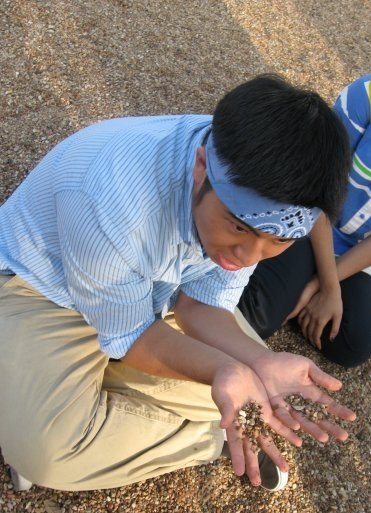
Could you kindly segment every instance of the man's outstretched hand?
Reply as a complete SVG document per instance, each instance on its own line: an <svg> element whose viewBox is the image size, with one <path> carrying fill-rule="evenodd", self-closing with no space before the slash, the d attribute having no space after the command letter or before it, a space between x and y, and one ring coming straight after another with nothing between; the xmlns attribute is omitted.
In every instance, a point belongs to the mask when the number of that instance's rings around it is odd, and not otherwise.
<svg viewBox="0 0 371 513"><path fill-rule="evenodd" d="M277 353L269 351L263 358L257 359L252 367L263 383L276 417L286 426L295 430L299 428L306 432L321 442L326 442L330 435L335 436L338 440L343 441L347 439L348 433L335 422L328 420L322 420L317 424L309 420L306 416L292 408L285 399L288 395L297 394L309 400L326 406L328 413L335 417L349 421L355 420L356 414L348 408L338 403L326 393L323 389L330 391L338 391L342 385L340 381L323 371L308 358L284 352Z"/></svg>
<svg viewBox="0 0 371 513"><path fill-rule="evenodd" d="M253 485L257 486L261 483L257 454L248 437L243 437L241 430L236 427L235 421L240 409L249 402L256 402L261 408L261 419L274 431L295 446L300 447L303 442L295 431L300 429L309 434L322 443L328 441L330 434L342 442L347 439L348 433L335 422L323 418L317 423L313 422L301 412L294 409L285 398L291 395L299 395L308 400L326 406L327 412L335 417L350 421L355 420L356 416L350 409L338 403L320 388L335 392L341 388L341 382L323 371L307 358L289 353L282 353L267 352L264 357L254 362L253 369L238 362L225 365L217 371L212 384L212 396L221 414L221 428L226 430L233 468L237 476L246 473ZM256 441L259 446L282 471L288 471L288 465L270 436L260 434Z"/></svg>
<svg viewBox="0 0 371 513"><path fill-rule="evenodd" d="M234 423L239 410L247 403L255 402L261 406L261 412L263 420L273 430L296 446L301 446L301 439L295 434L291 428L286 426L276 417L272 408L264 386L258 376L248 367L237 362L233 364L229 364L219 369L214 378L212 385L212 396L221 414L221 428L226 430L233 468L237 475L247 474L252 484L256 486L260 485L260 475L257 456L247 437L243 438L240 430L236 428ZM265 451L275 464L284 471L288 471L288 465L270 437L260 436L257 441L259 446Z"/></svg>

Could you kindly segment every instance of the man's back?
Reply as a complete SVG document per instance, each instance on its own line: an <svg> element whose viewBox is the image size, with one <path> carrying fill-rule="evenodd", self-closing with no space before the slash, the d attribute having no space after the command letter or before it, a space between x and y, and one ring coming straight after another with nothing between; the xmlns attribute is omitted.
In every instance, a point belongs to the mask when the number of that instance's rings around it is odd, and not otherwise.
<svg viewBox="0 0 371 513"><path fill-rule="evenodd" d="M195 149L209 128L211 121L211 116L159 116L155 117L123 118L110 120L90 126L74 134L59 144L47 155L0 209L0 270L11 269L25 279L52 300L63 306L71 307L72 303L65 281L64 256L61 247L61 234L68 232L69 239L75 227L77 234L85 216L83 229L87 233L90 224L90 238L98 237L98 227L119 253L130 261L134 258L127 238L146 227L147 219L151 216L151 230L145 229L158 246L164 220L169 224L179 221L170 215L183 207L184 196L188 194L190 202L191 175ZM135 264L145 272L149 261L156 253L143 250L137 253L145 260ZM154 222L155 213L160 215L158 222ZM142 242L149 242L146 236ZM100 265L104 268L104 259Z"/></svg>

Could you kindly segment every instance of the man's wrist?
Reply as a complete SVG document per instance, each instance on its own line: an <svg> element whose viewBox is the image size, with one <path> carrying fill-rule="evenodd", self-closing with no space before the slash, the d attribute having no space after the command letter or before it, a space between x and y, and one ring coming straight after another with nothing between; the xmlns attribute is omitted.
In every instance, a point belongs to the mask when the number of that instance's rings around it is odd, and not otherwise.
<svg viewBox="0 0 371 513"><path fill-rule="evenodd" d="M242 386L248 380L252 378L256 379L257 377L256 373L250 366L243 363L237 360L230 359L232 360L225 362L219 367L214 374L212 382L213 387L216 385L223 388L225 385L228 389L232 379L236 383L238 383Z"/></svg>
<svg viewBox="0 0 371 513"><path fill-rule="evenodd" d="M263 346L259 344L254 340L255 344L256 342L256 347L254 347L253 353L249 352L248 358L246 359L246 363L250 368L254 370L255 366L259 366L262 361L268 357L273 353L273 351L267 347Z"/></svg>

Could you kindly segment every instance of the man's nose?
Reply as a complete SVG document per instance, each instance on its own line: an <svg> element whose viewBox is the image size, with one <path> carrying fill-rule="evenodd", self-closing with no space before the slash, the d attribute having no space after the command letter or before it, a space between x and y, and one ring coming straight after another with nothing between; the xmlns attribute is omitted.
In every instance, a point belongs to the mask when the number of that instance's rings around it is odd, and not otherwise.
<svg viewBox="0 0 371 513"><path fill-rule="evenodd" d="M239 261L245 267L250 266L256 264L263 259L264 255L264 243L266 242L258 237L254 237L254 239L249 240L244 243L237 246L235 248L234 254Z"/></svg>

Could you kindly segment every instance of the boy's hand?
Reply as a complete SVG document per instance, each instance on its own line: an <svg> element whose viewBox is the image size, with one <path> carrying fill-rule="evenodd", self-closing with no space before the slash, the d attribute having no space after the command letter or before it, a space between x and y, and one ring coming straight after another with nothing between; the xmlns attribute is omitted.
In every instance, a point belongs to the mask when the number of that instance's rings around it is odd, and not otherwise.
<svg viewBox="0 0 371 513"><path fill-rule="evenodd" d="M233 364L227 364L216 373L212 385L212 397L221 414L221 428L226 429L229 447L234 470L237 475L247 474L252 484L256 486L260 485L260 476L257 456L251 447L247 438L242 438L241 432L234 424L238 412L246 403L254 401L262 407L262 418L272 429L296 446L300 446L303 441L293 432L291 428L284 425L274 414L264 386L256 374L248 367L237 362ZM276 446L269 437L260 436L257 443L283 471L287 471L288 465ZM296 422L297 429L301 425Z"/></svg>
<svg viewBox="0 0 371 513"><path fill-rule="evenodd" d="M330 339L335 338L338 333L342 317L343 309L340 286L338 281L330 288L324 289L320 288L318 277L314 276L306 285L294 309L287 317L286 321L296 317L304 335L311 343L321 350L321 336L324 328L328 322L332 322L331 326Z"/></svg>
<svg viewBox="0 0 371 513"><path fill-rule="evenodd" d="M248 437L242 438L240 432L234 425L226 429L229 449L234 470L237 475L241 475L245 473L253 486L259 486L261 483L261 479L257 452L255 447L254 449ZM271 438L260 435L257 440L258 445L279 468L284 472L288 472L289 466L287 462Z"/></svg>
<svg viewBox="0 0 371 513"><path fill-rule="evenodd" d="M303 335L314 345L321 351L321 337L324 327L331 321L330 339L335 338L338 333L342 317L343 307L341 296L340 286L335 289L328 291L319 290L311 299L305 307L301 311L298 316L298 322L302 330Z"/></svg>
<svg viewBox="0 0 371 513"><path fill-rule="evenodd" d="M293 318L297 317L299 314L306 306L310 301L314 295L318 292L319 288L319 280L315 275L307 284L304 288L299 298L295 307L289 314L286 319L286 321Z"/></svg>
<svg viewBox="0 0 371 513"><path fill-rule="evenodd" d="M307 358L289 353L282 352L278 353L270 352L263 357L255 361L252 367L263 383L276 417L285 425L292 429L300 428L322 443L328 441L329 434L334 436L339 440L343 441L347 439L348 433L335 423L328 420L323 420L317 424L312 422L301 413L292 408L285 399L288 395L298 394L311 401L326 405L328 412L332 415L348 421L354 421L357 415L348 408L338 403L319 387L335 392L341 388L341 382L323 371Z"/></svg>

